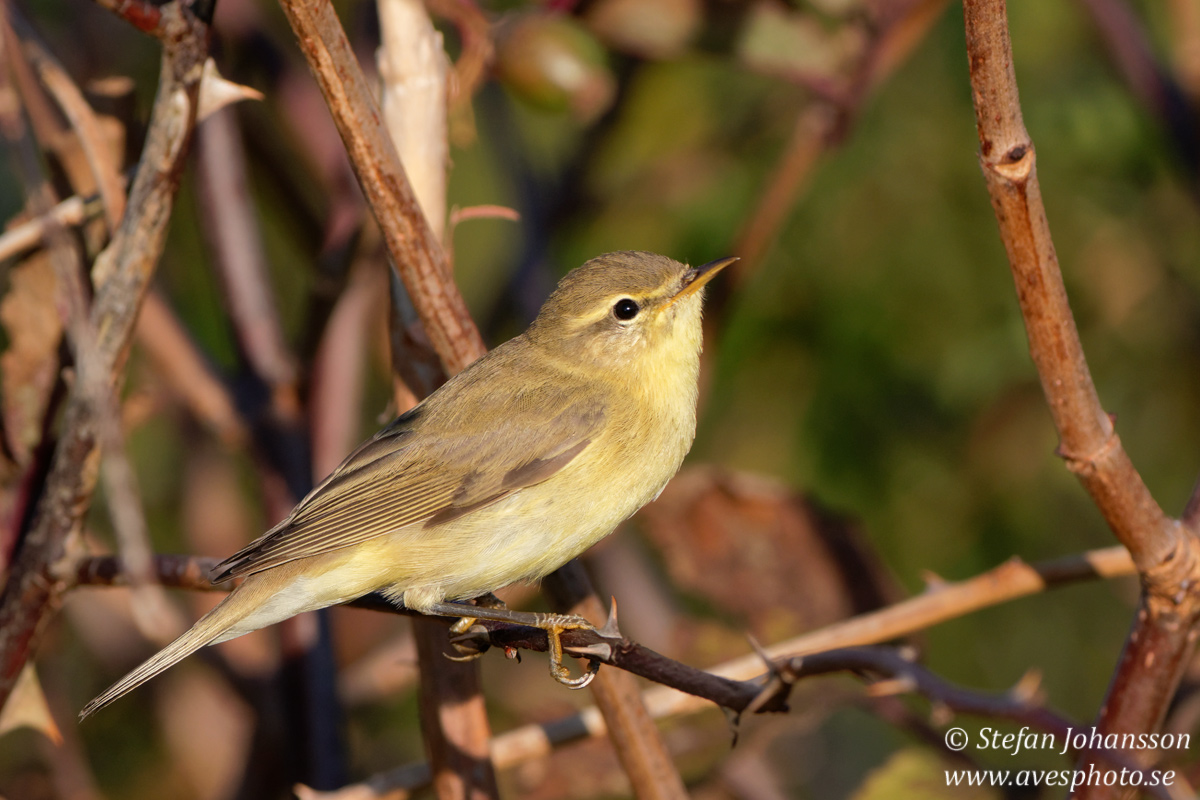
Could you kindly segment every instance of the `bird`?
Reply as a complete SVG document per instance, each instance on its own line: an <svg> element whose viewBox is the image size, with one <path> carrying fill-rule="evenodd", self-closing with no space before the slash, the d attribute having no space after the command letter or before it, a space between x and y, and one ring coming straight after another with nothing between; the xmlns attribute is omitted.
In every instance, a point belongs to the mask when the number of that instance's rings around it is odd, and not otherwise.
<svg viewBox="0 0 1200 800"><path fill-rule="evenodd" d="M85 706L79 717L85 718L202 648L277 623L296 614L350 601L375 592L412 611L464 618L507 619L518 613L466 604L512 583L535 582L580 554L661 493L689 451L695 435L702 329L703 286L736 257L693 267L659 254L622 250L597 257L564 275L526 331L486 353L352 452L275 527L213 568L213 583L241 580L233 590L188 630ZM549 637L552 675L567 686L583 686L561 665L561 632L590 624L578 617L530 614Z"/></svg>

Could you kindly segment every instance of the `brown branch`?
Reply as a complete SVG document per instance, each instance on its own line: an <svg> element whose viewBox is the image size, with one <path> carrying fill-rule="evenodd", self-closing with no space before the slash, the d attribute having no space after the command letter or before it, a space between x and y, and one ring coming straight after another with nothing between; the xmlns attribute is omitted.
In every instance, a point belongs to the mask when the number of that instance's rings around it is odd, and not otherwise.
<svg viewBox="0 0 1200 800"><path fill-rule="evenodd" d="M450 88L450 102L453 107L469 108L472 98L487 76L487 70L494 57L494 44L491 39L489 21L474 0L429 0L428 5L433 13L450 21L456 26L461 42L461 52L454 66L454 80Z"/></svg>
<svg viewBox="0 0 1200 800"><path fill-rule="evenodd" d="M1024 126L1018 98L1003 0L967 0L964 6L971 79L980 144L980 161L1008 255L1033 357L1060 439L1058 453L1087 489L1120 542L1129 549L1140 572L1153 584L1161 583L1169 594L1175 591L1181 578L1194 572L1193 543L1157 505L1124 450L1096 393L1072 316L1042 202L1037 178L1034 146Z"/></svg>
<svg viewBox="0 0 1200 800"><path fill-rule="evenodd" d="M165 37L161 75L143 156L130 191L130 209L110 244L97 261L95 273L96 293L91 314L98 362L93 368L115 380L125 360L139 307L160 254L193 123L206 48L207 28L188 8L174 2L159 9ZM62 432L32 525L25 535L0 598L0 706L7 700L17 675L34 650L40 634L56 606L64 588L53 572L86 510L95 484L97 457L96 413L85 392L73 391L64 415Z"/></svg>
<svg viewBox="0 0 1200 800"><path fill-rule="evenodd" d="M623 670L600 670L592 681L591 687L594 700L602 715L615 750L639 800L678 798L682 800L688 796L682 779L651 716L643 702L633 675ZM582 615L595 624L601 624L608 614L599 601L582 566L574 560L545 578L542 585L556 611Z"/></svg>
<svg viewBox="0 0 1200 800"><path fill-rule="evenodd" d="M98 336L89 315L90 288L84 284L84 271L74 244L61 229L50 227L48 256L55 273L57 301L74 359L76 398L90 410L102 463L101 475L105 485L108 509L122 552L137 578L134 619L152 639L170 639L181 624L158 587L154 583L148 532L134 470L128 460L113 378L97 348ZM22 35L21 48L36 73L58 103L90 171L74 170L77 191L98 185L108 211L110 234L119 225L125 204L123 181L97 118L72 80L37 40L33 30L14 12L12 22ZM44 205L53 192L43 177L40 188L31 183L28 192L38 214L44 217L52 210ZM66 135L53 124L45 126L43 148L52 150ZM16 40L7 28L5 34L12 46L10 54L16 56Z"/></svg>
<svg viewBox="0 0 1200 800"><path fill-rule="evenodd" d="M208 117L198 126L196 135L197 193L204 222L202 229L223 287L227 306L243 351L253 370L276 392L284 392L294 417L298 403L295 386L297 371L293 358L287 347L271 287L266 255L246 177L246 161L235 109L225 108Z"/></svg>
<svg viewBox="0 0 1200 800"><path fill-rule="evenodd" d="M709 312L706 316L706 330L715 329L731 294L761 266L793 209L806 191L813 172L821 157L837 145L876 89L895 71L922 40L947 4L947 0L906 0L902 3L885 4L880 10L883 15L871 41L854 67L849 90L822 94L818 91L798 116L792 134L755 206L743 221L733 251L741 259L727 270L728 276L713 287Z"/></svg>
<svg viewBox="0 0 1200 800"><path fill-rule="evenodd" d="M1194 102L1200 95L1200 8L1191 0L1171 0L1166 4L1169 8L1170 18L1169 32L1173 42L1175 72L1178 76L1185 91Z"/></svg>
<svg viewBox="0 0 1200 800"><path fill-rule="evenodd" d="M1198 575L1197 536L1160 510L1123 448L1097 396L1072 317L1040 195L1033 145L1022 121L1003 0L965 0L964 5L970 71L980 143L980 160L1011 267L1034 361L1060 438L1058 451L1090 495L1120 542L1128 548L1144 584L1142 603L1099 718L1101 732L1141 732L1158 730L1193 649L1200 615L1200 597L1194 589ZM1084 786L1079 797L1118 797L1122 788Z"/></svg>
<svg viewBox="0 0 1200 800"><path fill-rule="evenodd" d="M461 370L486 350L460 295L450 278L444 252L426 222L365 80L331 4L317 0L284 0L280 1L312 71L322 89L357 176L382 231L395 267L401 276L433 346L451 374Z"/></svg>
<svg viewBox="0 0 1200 800"><path fill-rule="evenodd" d="M99 119L66 71L36 37L32 30L19 15L14 15L15 26L22 39L22 44L26 55L42 83L54 98L75 133L91 171L97 191L102 201L109 233L114 232L124 214L125 204L125 181L119 164L113 156L107 138L101 129Z"/></svg>
<svg viewBox="0 0 1200 800"><path fill-rule="evenodd" d="M46 213L32 218L0 234L0 261L18 257L46 243L52 229L66 227L79 225L102 213L104 208L97 194L85 199L75 195L60 202Z"/></svg>
<svg viewBox="0 0 1200 800"><path fill-rule="evenodd" d="M197 348L172 310L161 296L151 291L145 299L137 324L138 343L169 387L182 398L195 417L209 427L226 446L233 447L248 442L248 430L227 389L204 356Z"/></svg>

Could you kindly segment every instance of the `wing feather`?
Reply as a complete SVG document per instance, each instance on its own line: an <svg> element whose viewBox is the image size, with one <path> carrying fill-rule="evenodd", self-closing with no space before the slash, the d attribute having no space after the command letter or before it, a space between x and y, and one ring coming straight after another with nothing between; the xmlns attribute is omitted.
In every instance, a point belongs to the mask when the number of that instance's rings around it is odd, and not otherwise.
<svg viewBox="0 0 1200 800"><path fill-rule="evenodd" d="M288 562L345 548L422 523L429 530L553 476L586 449L603 425L605 408L595 401L570 402L570 394L559 391L548 392L543 383L513 397L491 399L492 406L468 419L439 420L437 411L418 406L355 451L276 527L214 568L214 583L254 573ZM504 420L497 428L483 427L481 419ZM482 400L467 396L454 412ZM547 420L545 408L561 410ZM453 435L438 435L445 430L455 431Z"/></svg>

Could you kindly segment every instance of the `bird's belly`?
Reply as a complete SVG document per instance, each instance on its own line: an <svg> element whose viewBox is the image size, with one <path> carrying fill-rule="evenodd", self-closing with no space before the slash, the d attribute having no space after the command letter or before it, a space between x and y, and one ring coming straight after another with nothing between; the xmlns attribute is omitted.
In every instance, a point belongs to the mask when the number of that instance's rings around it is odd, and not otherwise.
<svg viewBox="0 0 1200 800"><path fill-rule="evenodd" d="M525 487L493 503L445 523L426 527L421 522L332 553L295 563L294 580L283 589L267 616L281 616L287 608L307 610L380 590L403 600L405 605L419 611L436 602L477 597L516 582L537 580L588 549L659 493L677 469L690 442L690 428L646 446L644 437L637 453L622 453L616 469L581 458L542 483Z"/></svg>
<svg viewBox="0 0 1200 800"><path fill-rule="evenodd" d="M652 474L625 471L603 485L587 478L593 470L568 468L548 481L521 490L471 514L421 532L420 536L401 535L394 550L397 563L408 573L394 584L393 594L404 590L405 605L415 608L445 599L463 599L479 596L517 582L537 580L588 549L660 492L677 467L677 462ZM428 547L417 545L413 538L428 539Z"/></svg>

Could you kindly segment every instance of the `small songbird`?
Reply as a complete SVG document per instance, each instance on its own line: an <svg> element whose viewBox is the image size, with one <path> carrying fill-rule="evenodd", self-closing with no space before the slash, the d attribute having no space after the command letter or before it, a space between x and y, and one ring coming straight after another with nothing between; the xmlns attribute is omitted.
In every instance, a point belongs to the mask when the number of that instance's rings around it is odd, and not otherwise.
<svg viewBox="0 0 1200 800"><path fill-rule="evenodd" d="M630 251L598 256L564 277L527 331L486 354L361 446L270 531L214 568L214 583L241 578L243 582L189 630L87 705L80 714L84 718L206 645L225 641L299 614L379 592L410 610L454 617L505 618L501 611L454 602L481 597L517 581L536 581L589 548L662 491L689 450L695 434L703 287L732 257L694 268L653 253ZM567 685L585 685L561 666L561 631L587 624L578 618L541 614L535 623L548 631L554 676Z"/></svg>

